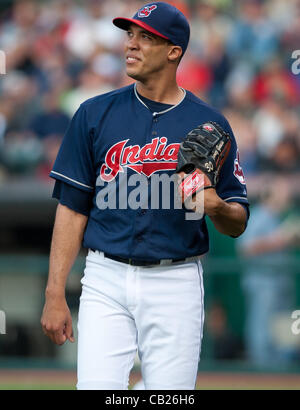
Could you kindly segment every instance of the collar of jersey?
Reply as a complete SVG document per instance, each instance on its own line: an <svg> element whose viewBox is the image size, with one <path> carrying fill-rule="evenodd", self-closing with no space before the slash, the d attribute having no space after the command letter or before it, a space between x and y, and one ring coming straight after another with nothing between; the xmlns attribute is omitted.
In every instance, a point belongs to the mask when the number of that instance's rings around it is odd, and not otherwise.
<svg viewBox="0 0 300 410"><path fill-rule="evenodd" d="M180 88L183 92L183 96L181 100L175 105L165 110L158 112L156 112L152 113L153 116L160 115L168 112L172 110L178 106L182 103L186 96L186 92L185 89L184 89L180 87ZM142 104L150 111L149 107L142 101L137 92L136 87L137 86L135 82L134 87L134 92L136 97L141 104Z"/></svg>

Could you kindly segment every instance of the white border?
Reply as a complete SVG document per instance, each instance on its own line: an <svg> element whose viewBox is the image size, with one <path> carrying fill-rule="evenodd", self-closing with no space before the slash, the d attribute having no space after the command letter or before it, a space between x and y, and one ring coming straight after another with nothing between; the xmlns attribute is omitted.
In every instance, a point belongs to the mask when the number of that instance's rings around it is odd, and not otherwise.
<svg viewBox="0 0 300 410"><path fill-rule="evenodd" d="M64 175L54 171L52 171L49 173L60 176L68 180L77 184L93 190L94 188L79 182Z"/></svg>
<svg viewBox="0 0 300 410"><path fill-rule="evenodd" d="M226 201L225 202L229 200L236 199L242 199L248 201L248 198L244 197L230 197L222 200Z"/></svg>
<svg viewBox="0 0 300 410"><path fill-rule="evenodd" d="M180 88L183 92L184 95L183 96L181 100L175 105L165 110L160 112L156 112L152 113L154 117L155 116L158 115L163 114L172 110L178 106L182 103L186 96L186 92L185 89L184 89L180 87ZM136 88L137 86L135 82L134 87L134 92L136 97L141 104L142 104L150 111L149 107L142 101L137 92Z"/></svg>

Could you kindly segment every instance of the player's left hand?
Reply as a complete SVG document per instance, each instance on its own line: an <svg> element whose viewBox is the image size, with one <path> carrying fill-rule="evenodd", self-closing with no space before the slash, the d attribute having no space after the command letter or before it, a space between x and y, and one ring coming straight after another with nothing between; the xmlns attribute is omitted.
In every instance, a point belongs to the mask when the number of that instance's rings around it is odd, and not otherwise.
<svg viewBox="0 0 300 410"><path fill-rule="evenodd" d="M220 125L214 122L207 122L190 131L186 137L180 145L178 156L178 161L176 173L184 173L185 177L180 184L182 191L183 203L189 197L202 190L207 189L215 188L219 179L221 169L225 161L230 150L231 144L230 135L221 128Z"/></svg>

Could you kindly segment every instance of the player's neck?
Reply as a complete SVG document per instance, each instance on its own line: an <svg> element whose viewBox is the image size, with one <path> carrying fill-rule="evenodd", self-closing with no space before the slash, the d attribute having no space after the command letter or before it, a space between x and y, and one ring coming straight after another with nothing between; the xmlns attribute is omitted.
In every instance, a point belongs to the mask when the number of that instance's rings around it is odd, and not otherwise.
<svg viewBox="0 0 300 410"><path fill-rule="evenodd" d="M163 84L159 81L153 82L155 81L149 81L145 82L137 81L137 92L144 97L154 101L166 104L175 105L181 101L183 97L183 92L181 88L177 85L176 80L173 83Z"/></svg>

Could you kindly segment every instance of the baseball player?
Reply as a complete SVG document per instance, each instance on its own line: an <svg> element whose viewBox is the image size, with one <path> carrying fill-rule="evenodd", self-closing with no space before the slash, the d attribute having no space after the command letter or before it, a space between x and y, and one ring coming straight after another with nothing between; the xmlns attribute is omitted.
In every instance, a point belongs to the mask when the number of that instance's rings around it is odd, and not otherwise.
<svg viewBox="0 0 300 410"><path fill-rule="evenodd" d="M204 317L204 296L201 257L210 249L205 219L209 217L218 231L226 235L237 237L245 230L249 213L246 187L234 136L226 119L217 111L177 84L176 70L188 46L190 30L188 21L180 11L167 3L155 2L142 7L132 18L115 18L113 24L126 31L125 51L126 73L136 81L131 85L91 99L83 103L75 114L65 136L50 176L56 180L53 196L59 200L54 227L50 256L49 276L46 291L46 299L41 321L44 332L54 343L61 345L67 340L74 342L71 315L65 299L65 285L69 272L82 244L88 251L82 285L78 322L78 376L77 389L126 389L137 350L141 361L141 370L146 389L195 389ZM175 194L155 185L158 177L170 177L177 174L179 182L178 192L196 200L201 193L205 212L201 218L187 218L199 208L175 207ZM166 194L172 199L169 207L163 204Z"/></svg>

